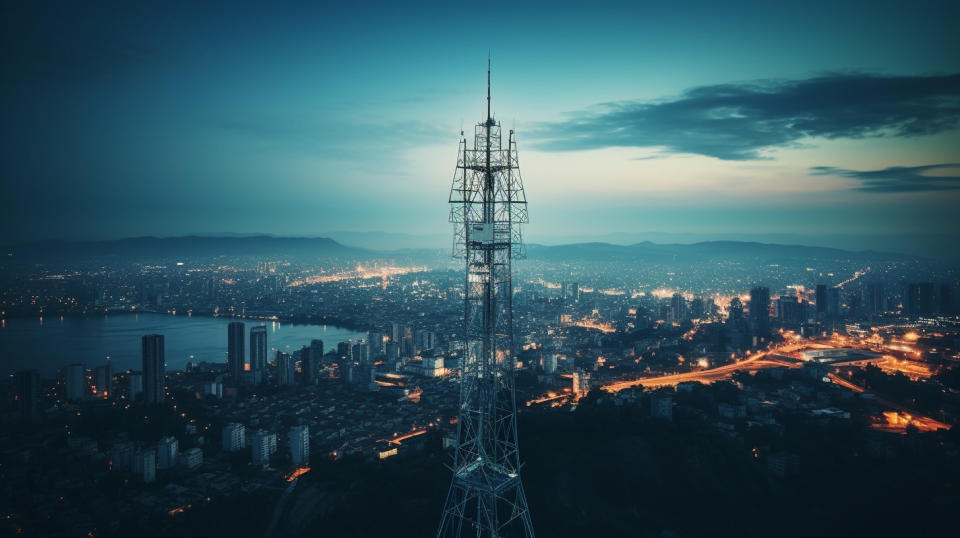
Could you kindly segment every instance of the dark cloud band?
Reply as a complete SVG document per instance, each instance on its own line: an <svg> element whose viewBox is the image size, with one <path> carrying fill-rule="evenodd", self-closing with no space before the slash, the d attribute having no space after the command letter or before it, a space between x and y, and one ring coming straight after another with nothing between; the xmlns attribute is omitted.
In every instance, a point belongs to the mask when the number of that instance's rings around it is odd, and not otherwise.
<svg viewBox="0 0 960 538"><path fill-rule="evenodd" d="M889 76L843 73L793 81L765 81L696 87L675 98L653 102L632 101L602 104L589 111L578 112L565 121L542 124L532 133L539 149L551 151L583 150L610 147L659 147L668 152L699 154L727 160L758 159L766 148L790 146L807 137L840 138L859 138L881 136L905 137L934 134L955 128L960 120L960 74L937 76Z"/></svg>
<svg viewBox="0 0 960 538"><path fill-rule="evenodd" d="M927 172L938 170L954 170L960 173L960 163L946 163L929 165L908 167L890 167L877 170L863 171L821 166L811 168L811 173L815 175L831 175L859 180L861 184L856 190L871 192L908 192L954 190L960 189L960 175L955 174L937 175L928 175Z"/></svg>

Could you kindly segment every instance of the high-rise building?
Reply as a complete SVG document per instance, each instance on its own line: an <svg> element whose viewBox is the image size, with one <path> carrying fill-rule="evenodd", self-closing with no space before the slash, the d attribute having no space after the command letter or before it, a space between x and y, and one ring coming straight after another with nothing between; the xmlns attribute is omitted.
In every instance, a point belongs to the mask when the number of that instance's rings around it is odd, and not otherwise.
<svg viewBox="0 0 960 538"><path fill-rule="evenodd" d="M837 287L832 287L828 289L827 296L827 310L826 312L828 316L837 317L841 315L841 289Z"/></svg>
<svg viewBox="0 0 960 538"><path fill-rule="evenodd" d="M400 352L400 345L395 342L388 342L385 347L385 356L388 361L398 361L401 355Z"/></svg>
<svg viewBox="0 0 960 538"><path fill-rule="evenodd" d="M228 327L227 360L228 368L228 372L235 382L239 382L245 369L245 343L244 338L245 324L242 322L229 322Z"/></svg>
<svg viewBox="0 0 960 538"><path fill-rule="evenodd" d="M354 362L364 365L368 362L369 358L368 353L368 347L365 342L361 342L353 345L351 351L351 357Z"/></svg>
<svg viewBox="0 0 960 538"><path fill-rule="evenodd" d="M266 368L267 356L267 331L265 326L256 326L250 329L250 369L255 373L262 375Z"/></svg>
<svg viewBox="0 0 960 538"><path fill-rule="evenodd" d="M222 430L222 447L224 451L231 452L236 452L246 448L246 427L242 424L233 422L226 425Z"/></svg>
<svg viewBox="0 0 960 538"><path fill-rule="evenodd" d="M543 356L542 361L542 368L544 373L551 374L555 373L557 371L558 361L556 353L548 353Z"/></svg>
<svg viewBox="0 0 960 538"><path fill-rule="evenodd" d="M294 464L299 465L309 463L310 453L310 445L309 428L305 425L293 426L289 431L288 437L291 454L291 459Z"/></svg>
<svg viewBox="0 0 960 538"><path fill-rule="evenodd" d="M15 399L16 409L20 422L26 424L34 424L40 421L41 416L40 411L40 379L39 374L35 371L20 371L15 374Z"/></svg>
<svg viewBox="0 0 960 538"><path fill-rule="evenodd" d="M136 372L132 372L127 375L128 387L128 397L130 401L135 401L143 392L143 374Z"/></svg>
<svg viewBox="0 0 960 538"><path fill-rule="evenodd" d="M824 284L817 284L815 290L815 300L816 312L820 318L825 316L827 311L827 286Z"/></svg>
<svg viewBox="0 0 960 538"><path fill-rule="evenodd" d="M686 301L683 295L675 292L671 298L671 307L673 314L673 320L669 321L681 322L687 319L687 308Z"/></svg>
<svg viewBox="0 0 960 538"><path fill-rule="evenodd" d="M88 394L86 374L86 370L84 364L76 363L67 366L65 370L66 397L67 401L79 401L85 398Z"/></svg>
<svg viewBox="0 0 960 538"><path fill-rule="evenodd" d="M768 287L757 287L750 290L750 297L749 314L751 323L751 327L755 335L761 338L765 338L769 336L770 329L769 324L770 298Z"/></svg>
<svg viewBox="0 0 960 538"><path fill-rule="evenodd" d="M157 469L166 469L174 467L178 460L178 440L172 436L168 436L159 440L156 447L157 453Z"/></svg>
<svg viewBox="0 0 960 538"><path fill-rule="evenodd" d="M95 384L96 396L104 398L112 396L113 392L113 380L112 365L108 363L96 367L94 380Z"/></svg>
<svg viewBox="0 0 960 538"><path fill-rule="evenodd" d="M866 309L869 314L876 314L884 312L886 309L886 296L885 296L883 284L879 283L872 283L867 286L867 292Z"/></svg>
<svg viewBox="0 0 960 538"><path fill-rule="evenodd" d="M312 339L310 345L310 352L311 356L315 357L321 361L324 354L324 344L323 340L319 339Z"/></svg>
<svg viewBox="0 0 960 538"><path fill-rule="evenodd" d="M289 353L278 351L276 356L277 374L277 382L279 386L287 386L295 384L295 362L293 358Z"/></svg>
<svg viewBox="0 0 960 538"><path fill-rule="evenodd" d="M381 332L375 331L370 331L367 333L368 355L371 360L376 358L383 354L383 336Z"/></svg>
<svg viewBox="0 0 960 538"><path fill-rule="evenodd" d="M416 330L415 337L415 345L417 351L430 350L436 348L436 336L434 332L426 329Z"/></svg>
<svg viewBox="0 0 960 538"><path fill-rule="evenodd" d="M156 476L156 464L157 462L155 450L145 450L136 454L133 459L133 471L141 476L145 483L150 483L154 481Z"/></svg>
<svg viewBox="0 0 960 538"><path fill-rule="evenodd" d="M253 432L250 436L251 458L253 463L265 466L269 464L270 457L276 452L277 446L276 434L261 429Z"/></svg>
<svg viewBox="0 0 960 538"><path fill-rule="evenodd" d="M149 404L162 402L166 399L165 378L164 336L159 334L142 336L142 360L144 392L144 402Z"/></svg>

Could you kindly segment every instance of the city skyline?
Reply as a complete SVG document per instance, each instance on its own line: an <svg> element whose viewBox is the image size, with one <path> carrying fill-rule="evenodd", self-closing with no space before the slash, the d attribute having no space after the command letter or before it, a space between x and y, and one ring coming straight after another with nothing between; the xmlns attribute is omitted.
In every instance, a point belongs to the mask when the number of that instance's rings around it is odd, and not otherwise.
<svg viewBox="0 0 960 538"><path fill-rule="evenodd" d="M932 2L922 6L797 4L776 7L703 5L669 8L599 6L584 14L562 7L543 17L536 6L517 10L508 21L443 5L421 12L383 5L364 17L351 8L229 11L211 7L7 8L4 47L16 53L4 64L3 243L46 238L87 239L222 232L320 236L334 231L432 234L447 218L441 202L455 163L450 156L460 130L483 117L483 62L492 55L495 106L508 113L499 120L516 130L530 195L543 202L526 234L535 243L641 233L890 236L936 236L945 241L955 237L951 208L958 202L960 60L956 56L958 7ZM462 40L458 21L470 20L492 29L486 40ZM43 38L51 30L61 37L55 44Z"/></svg>

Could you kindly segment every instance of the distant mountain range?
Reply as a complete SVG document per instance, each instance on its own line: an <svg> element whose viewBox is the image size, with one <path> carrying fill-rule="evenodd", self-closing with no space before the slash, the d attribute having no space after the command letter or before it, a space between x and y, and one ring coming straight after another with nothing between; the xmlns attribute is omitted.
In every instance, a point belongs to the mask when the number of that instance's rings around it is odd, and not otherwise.
<svg viewBox="0 0 960 538"><path fill-rule="evenodd" d="M345 259L366 259L399 255L415 258L442 260L443 254L436 249L408 249L376 250L348 246L329 238L278 237L262 235L258 236L227 236L141 237L116 240L75 242L59 241L44 241L25 243L5 250L19 261L41 261L99 257L115 257L141 261L152 260L171 260L225 256L252 256L257 257L286 256L304 259L340 258ZM547 246L539 244L527 245L528 259L548 261L629 261L652 263L691 262L721 260L771 263L820 259L846 259L859 261L908 259L906 255L868 251L856 252L833 248L737 241L710 241L688 244L659 244L647 241L629 245L594 242Z"/></svg>
<svg viewBox="0 0 960 538"><path fill-rule="evenodd" d="M780 261L798 261L819 259L882 260L897 260L908 259L906 255L868 251L856 252L832 248L736 241L708 241L689 244L658 244L650 242L643 242L630 245L620 245L598 242L551 246L532 244L527 246L528 258L549 261L576 260L643 261L650 263L716 261L722 260L773 263Z"/></svg>
<svg viewBox="0 0 960 538"><path fill-rule="evenodd" d="M211 236L155 237L141 237L113 240L72 242L56 240L25 243L6 249L8 253L19 259L38 260L65 259L83 257L122 257L140 260L151 259L163 259L168 260L220 256L264 256L291 255L323 258L336 257L369 257L375 253L369 250L346 246L328 238L277 237L263 235L259 236L246 236L216 237Z"/></svg>

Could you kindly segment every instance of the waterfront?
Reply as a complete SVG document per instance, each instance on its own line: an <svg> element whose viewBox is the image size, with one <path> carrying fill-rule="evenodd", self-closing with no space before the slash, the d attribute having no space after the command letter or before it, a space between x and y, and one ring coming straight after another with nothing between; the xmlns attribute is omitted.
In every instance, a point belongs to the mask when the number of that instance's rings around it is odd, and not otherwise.
<svg viewBox="0 0 960 538"><path fill-rule="evenodd" d="M141 368L141 335L157 333L165 335L165 355L168 369L182 369L192 356L196 361L221 362L226 361L227 324L235 319L152 313L141 313L90 317L6 319L0 328L0 367L5 374L24 369L35 369L45 376L52 375L59 367L80 361L91 367L105 363L109 356L115 371ZM303 325L254 320L243 320L248 328L264 323L268 329L269 356L271 360L277 350L292 352L318 338L324 341L326 350L336 346L337 342L365 338L364 334L332 325Z"/></svg>

